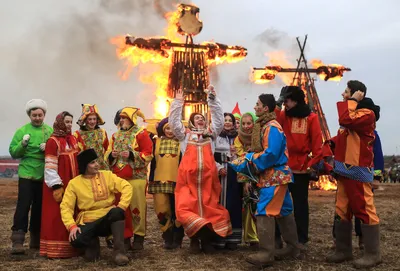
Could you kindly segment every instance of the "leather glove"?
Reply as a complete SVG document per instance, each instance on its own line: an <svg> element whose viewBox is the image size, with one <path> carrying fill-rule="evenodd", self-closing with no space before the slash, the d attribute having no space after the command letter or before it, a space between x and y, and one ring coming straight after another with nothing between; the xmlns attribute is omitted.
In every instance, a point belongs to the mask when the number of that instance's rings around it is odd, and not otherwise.
<svg viewBox="0 0 400 271"><path fill-rule="evenodd" d="M27 134L23 136L22 142L22 146L25 147L27 146L30 139L30 135L28 134Z"/></svg>
<svg viewBox="0 0 400 271"><path fill-rule="evenodd" d="M287 90L287 86L286 86L282 88L278 99L276 102L277 106L281 108L284 101Z"/></svg>
<svg viewBox="0 0 400 271"><path fill-rule="evenodd" d="M64 188L63 187L53 190L53 197L57 203L60 203L62 200L64 192Z"/></svg>
<svg viewBox="0 0 400 271"><path fill-rule="evenodd" d="M41 143L39 147L41 151L45 152L43 151L45 151L46 143Z"/></svg>

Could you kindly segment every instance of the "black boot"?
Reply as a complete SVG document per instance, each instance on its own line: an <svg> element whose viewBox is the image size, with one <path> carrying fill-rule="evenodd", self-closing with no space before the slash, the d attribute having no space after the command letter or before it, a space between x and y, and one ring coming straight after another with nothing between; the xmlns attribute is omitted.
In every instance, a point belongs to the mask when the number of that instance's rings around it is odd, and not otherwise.
<svg viewBox="0 0 400 271"><path fill-rule="evenodd" d="M233 251L238 249L238 244L236 243L226 243L225 246L226 249Z"/></svg>
<svg viewBox="0 0 400 271"><path fill-rule="evenodd" d="M212 239L214 235L214 233L206 226L205 226L199 230L197 234L199 237L201 244L201 248L204 253L209 254L214 253L215 251L215 249L212 244Z"/></svg>
<svg viewBox="0 0 400 271"><path fill-rule="evenodd" d="M23 245L24 243L25 237L25 233L23 230L19 230L17 231L13 231L11 236L12 246L11 254L23 254L25 253L25 249Z"/></svg>
<svg viewBox="0 0 400 271"><path fill-rule="evenodd" d="M129 260L129 259L126 255L126 253L124 243L124 231L125 223L124 219L119 221L111 223L111 227L113 238L113 243L114 247L113 256L113 260L116 264L120 266L128 264Z"/></svg>
<svg viewBox="0 0 400 271"><path fill-rule="evenodd" d="M174 237L172 228L170 228L163 232L162 237L164 241L164 249L173 249L173 239Z"/></svg>
<svg viewBox="0 0 400 271"><path fill-rule="evenodd" d="M135 251L136 250L143 250L144 248L144 236L142 236L134 234L134 240L132 245L132 249Z"/></svg>
<svg viewBox="0 0 400 271"><path fill-rule="evenodd" d="M190 238L190 252L194 254L197 254L201 252L200 243L199 239L197 239L199 238L194 236Z"/></svg>
<svg viewBox="0 0 400 271"><path fill-rule="evenodd" d="M179 227L179 228L174 227L173 232L173 241L172 248L174 249L183 247L182 246L182 244L184 236L184 231L183 227Z"/></svg>
<svg viewBox="0 0 400 271"><path fill-rule="evenodd" d="M95 237L91 239L91 240L88 247L85 248L85 252L84 257L86 261L91 262L95 262L100 259L100 242L98 237Z"/></svg>
<svg viewBox="0 0 400 271"><path fill-rule="evenodd" d="M39 249L40 247L40 232L36 233L34 232L30 232L30 239L29 248L32 249Z"/></svg>

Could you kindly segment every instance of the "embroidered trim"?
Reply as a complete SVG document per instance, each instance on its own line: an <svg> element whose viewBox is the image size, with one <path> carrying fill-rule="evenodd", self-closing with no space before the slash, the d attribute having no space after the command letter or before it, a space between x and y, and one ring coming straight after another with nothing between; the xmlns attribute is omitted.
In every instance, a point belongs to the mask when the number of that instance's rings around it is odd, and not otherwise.
<svg viewBox="0 0 400 271"><path fill-rule="evenodd" d="M198 192L198 196L199 202L198 200L199 208L199 216L202 217L203 217L202 198L202 191L201 184L202 186L202 182L203 158L203 150L201 146L197 146L198 162L198 176L197 183L198 187L197 188Z"/></svg>
<svg viewBox="0 0 400 271"><path fill-rule="evenodd" d="M306 134L307 132L307 127L308 119L307 117L305 118L293 118L292 122L291 133L298 134Z"/></svg>
<svg viewBox="0 0 400 271"><path fill-rule="evenodd" d="M91 181L93 196L95 202L108 199L109 195L107 187L106 179L105 181L103 174L99 174L95 176L97 177L92 178Z"/></svg>

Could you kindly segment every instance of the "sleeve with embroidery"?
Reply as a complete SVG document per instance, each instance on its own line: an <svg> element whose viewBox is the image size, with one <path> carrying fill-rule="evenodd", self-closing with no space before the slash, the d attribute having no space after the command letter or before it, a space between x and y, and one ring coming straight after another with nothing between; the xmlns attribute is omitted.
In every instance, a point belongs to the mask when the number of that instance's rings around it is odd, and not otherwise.
<svg viewBox="0 0 400 271"><path fill-rule="evenodd" d="M109 141L107 133L105 129L103 129L103 148L104 152L106 152L108 148L109 144Z"/></svg>
<svg viewBox="0 0 400 271"><path fill-rule="evenodd" d="M356 109L358 104L355 100L348 100L346 101L341 101L337 103L338 114L339 118L339 124L344 127L356 131L361 131L370 130L375 121L375 116L372 110L366 109Z"/></svg>
<svg viewBox="0 0 400 271"><path fill-rule="evenodd" d="M77 141L77 145L79 149L79 152L82 152L83 151L85 147L84 145L81 137L79 131L75 131L75 133L73 134Z"/></svg>
<svg viewBox="0 0 400 271"><path fill-rule="evenodd" d="M153 157L153 143L147 131L143 129L143 131L139 133L136 137L136 143L137 145L132 152L134 157L133 166L133 168L143 168L147 166L151 161Z"/></svg>
<svg viewBox="0 0 400 271"><path fill-rule="evenodd" d="M270 126L265 129L263 140L263 145L265 148L262 152L258 153L250 153L246 154L246 158L250 160L258 172L262 172L269 168L271 168L275 165L279 158L282 152L284 140L284 134L275 127ZM264 143L269 142L266 144Z"/></svg>
<svg viewBox="0 0 400 271"><path fill-rule="evenodd" d="M116 193L121 193L121 197L118 206L124 210L129 206L131 201L132 195L132 186L125 180L112 173L109 171L107 171L107 174L109 174L110 181L112 182L113 186L113 192Z"/></svg>
<svg viewBox="0 0 400 271"><path fill-rule="evenodd" d="M222 132L224 124L224 116L222 106L220 101L218 97L215 97L215 99L208 99L208 105L210 109L211 115L211 129L212 135L214 139L218 137L221 132Z"/></svg>
<svg viewBox="0 0 400 271"><path fill-rule="evenodd" d="M61 217L64 224L69 232L72 228L76 226L76 222L74 219L74 213L76 205L77 198L76 196L74 183L74 179L72 180L71 180L65 191L62 201L60 205Z"/></svg>
<svg viewBox="0 0 400 271"><path fill-rule="evenodd" d="M184 126L182 123L182 110L184 103L184 101L180 99L174 99L171 104L169 118L169 124L174 134L179 141L183 141L184 140L186 135L185 131L186 131Z"/></svg>
<svg viewBox="0 0 400 271"><path fill-rule="evenodd" d="M50 188L54 186L55 185L62 185L62 181L58 173L58 146L56 142L53 138L49 138L49 139L46 144L45 153L45 172L44 177L46 185Z"/></svg>

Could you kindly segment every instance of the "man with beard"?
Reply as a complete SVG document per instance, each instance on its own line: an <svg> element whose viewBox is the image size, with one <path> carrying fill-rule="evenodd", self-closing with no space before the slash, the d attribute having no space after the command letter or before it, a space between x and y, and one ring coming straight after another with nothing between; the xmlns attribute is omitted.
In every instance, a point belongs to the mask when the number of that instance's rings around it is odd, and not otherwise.
<svg viewBox="0 0 400 271"><path fill-rule="evenodd" d="M299 243L303 247L309 240L308 236L309 224L309 214L308 191L310 176L308 170L315 160L311 157L316 157L321 153L322 143L322 134L317 114L311 112L310 108L305 101L305 95L302 89L296 86L287 86L281 98L284 104L284 110L280 111L277 119L282 127L287 139L287 145L289 153L289 164L294 176L294 183L289 184L289 189L292 196ZM281 243L279 231L277 231L277 244Z"/></svg>
<svg viewBox="0 0 400 271"><path fill-rule="evenodd" d="M361 220L361 228L365 249L363 257L354 261L355 268L368 268L381 263L380 244L380 234L379 221L373 199L372 184L374 177L373 166L374 161L373 146L375 139L374 132L380 109L370 98L365 97L367 88L361 81L352 80L347 83L347 87L343 93L343 101L337 102L340 127L336 136L328 142L333 152L334 162L333 170L337 176L338 190L337 188L335 229L336 241L336 252L326 258L327 262L339 263L353 259L352 250L352 219L353 215Z"/></svg>
<svg viewBox="0 0 400 271"><path fill-rule="evenodd" d="M119 114L120 119L119 124L120 130L113 135L110 141L109 147L105 155L105 160L108 161L110 168L117 176L126 180L131 184L133 191L130 207L126 210L125 231L124 237L128 250L130 247L130 237L132 237L132 228L133 226L134 239L132 249L139 250L143 249L143 245L146 227L146 189L147 167L153 157L153 143L148 133L144 128L137 125L137 117L145 118L140 109L133 107L124 107ZM131 229L128 229L129 224L131 225Z"/></svg>
<svg viewBox="0 0 400 271"><path fill-rule="evenodd" d="M49 138L53 131L51 127L43 123L47 109L47 103L40 99L32 99L26 105L26 112L30 119L30 123L24 125L16 131L9 147L9 152L14 159L21 159L18 169L19 182L18 183L18 199L13 221L11 241L12 239L12 254L24 254L24 249L23 244L25 239L25 235L28 229L28 215L30 209L31 213L29 231L30 229L30 242L29 247L32 249L38 249L40 240L41 213L42 205L42 190L44 175L44 168L45 162L44 153L47 139Z"/></svg>

